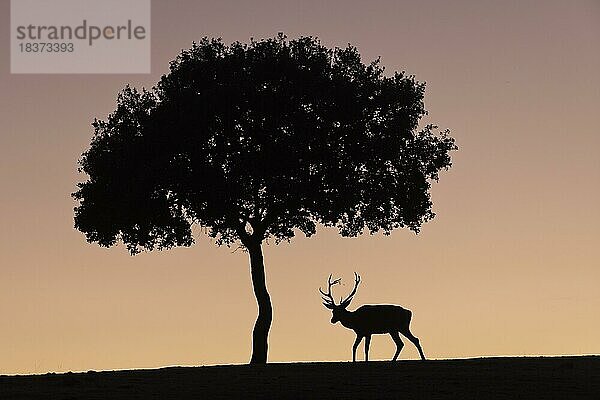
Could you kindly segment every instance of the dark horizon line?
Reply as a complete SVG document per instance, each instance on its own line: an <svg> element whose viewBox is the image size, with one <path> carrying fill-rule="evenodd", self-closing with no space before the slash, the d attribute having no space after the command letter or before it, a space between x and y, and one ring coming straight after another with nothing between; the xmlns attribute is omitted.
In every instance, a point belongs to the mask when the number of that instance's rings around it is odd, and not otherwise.
<svg viewBox="0 0 600 400"><path fill-rule="evenodd" d="M425 361L414 358L408 359L401 359L394 361L383 359L374 359L367 362L363 361L352 362L351 360L298 361L270 361L266 364L262 365L261 368L269 367L271 365L279 366L286 365L331 364L345 364L361 366L372 364L405 363L408 362L421 365L432 364L429 362L466 361L480 361L500 359L517 359L522 360L548 358L556 359L565 358L600 358L600 353L585 354L536 354L514 355L490 355L448 358L429 358ZM0 373L0 378L5 377L34 377L52 375L99 373L146 371L157 371L169 369L217 368L238 367L257 367L247 362L245 363L215 364L185 365L168 365L156 367L123 369L83 370L58 372L50 371L38 373L24 374L4 374Z"/></svg>

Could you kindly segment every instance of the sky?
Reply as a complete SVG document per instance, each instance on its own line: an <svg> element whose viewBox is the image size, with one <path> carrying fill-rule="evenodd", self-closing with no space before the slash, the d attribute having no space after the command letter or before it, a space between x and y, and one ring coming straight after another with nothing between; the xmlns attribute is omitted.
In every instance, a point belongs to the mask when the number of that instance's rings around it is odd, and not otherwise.
<svg viewBox="0 0 600 400"><path fill-rule="evenodd" d="M244 363L250 359L252 328L257 310L251 287L247 253L217 245L197 228L195 246L130 256L123 245L107 249L89 243L73 227L73 191L86 177L77 172L77 159L90 143L93 118L104 119L114 108L117 92L127 84L140 88L154 85L178 53L203 37L222 37L226 43L273 36L284 31L291 39L305 34L319 37L328 46L356 45L366 62L380 56L387 72L405 71L428 83L424 101L429 112L425 121L450 129L461 150L453 153L453 165L431 189L436 219L424 225L420 234L396 230L391 236L367 235L349 239L321 226L313 238L296 237L290 244L264 245L267 281L274 309L269 356L271 362L350 360L354 332L329 322L331 313L322 306L317 288L324 285L330 272L344 280L334 291L336 298L351 291L354 270L363 278L351 307L376 303L400 304L413 311L412 329L430 358L530 355L599 354L600 264L600 134L600 1L285 1L152 1L151 74L127 75L10 75L9 36L9 0L0 0L0 122L0 329L0 374L11 374ZM369 359L391 359L396 347L388 336L374 336ZM400 359L418 359L415 349L407 340Z"/></svg>

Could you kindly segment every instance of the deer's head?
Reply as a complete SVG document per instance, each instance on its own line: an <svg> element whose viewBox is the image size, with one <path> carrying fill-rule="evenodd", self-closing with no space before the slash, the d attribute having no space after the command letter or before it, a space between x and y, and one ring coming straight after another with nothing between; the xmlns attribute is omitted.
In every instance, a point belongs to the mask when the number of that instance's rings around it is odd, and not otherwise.
<svg viewBox="0 0 600 400"><path fill-rule="evenodd" d="M334 324L340 320L342 315L345 311L347 307L352 301L353 297L356 293L358 286L360 282L360 277L355 271L355 282L354 287L351 293L344 299L340 299L340 303L336 304L331 292L332 286L341 282L341 278L336 279L332 281L332 275L329 276L328 281L328 290L329 291L325 292L319 288L319 292L321 293L323 300L323 305L327 308L332 310L332 316L331 323Z"/></svg>

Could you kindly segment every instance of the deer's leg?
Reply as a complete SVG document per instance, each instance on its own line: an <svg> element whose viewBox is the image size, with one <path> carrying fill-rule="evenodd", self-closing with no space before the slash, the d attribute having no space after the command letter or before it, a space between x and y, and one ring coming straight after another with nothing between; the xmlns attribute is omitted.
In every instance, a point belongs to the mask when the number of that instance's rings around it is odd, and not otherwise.
<svg viewBox="0 0 600 400"><path fill-rule="evenodd" d="M353 362L357 361L356 360L356 351L359 345L363 338L364 337L357 334L353 347Z"/></svg>
<svg viewBox="0 0 600 400"><path fill-rule="evenodd" d="M397 348L394 356L393 357L392 361L396 361L396 360L402 349L404 345L402 341L398 332L390 332L390 336L391 336L395 343Z"/></svg>
<svg viewBox="0 0 600 400"><path fill-rule="evenodd" d="M413 335L407 327L405 330L401 331L402 334L414 344L418 351L422 360L426 359L421 346L418 338Z"/></svg>
<svg viewBox="0 0 600 400"><path fill-rule="evenodd" d="M368 356L371 339L371 335L367 335L365 339L365 360L367 363L368 359Z"/></svg>

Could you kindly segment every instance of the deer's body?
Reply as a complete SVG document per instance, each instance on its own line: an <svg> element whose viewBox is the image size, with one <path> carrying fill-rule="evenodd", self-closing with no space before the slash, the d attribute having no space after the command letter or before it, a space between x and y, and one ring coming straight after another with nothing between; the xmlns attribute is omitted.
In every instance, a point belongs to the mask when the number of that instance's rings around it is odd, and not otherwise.
<svg viewBox="0 0 600 400"><path fill-rule="evenodd" d="M364 305L353 311L346 310L352 299L360 282L360 277L355 273L355 284L353 292L337 306L331 294L331 287L341 281L339 279L332 281L330 276L328 282L329 288L327 293L320 291L324 299L324 305L332 311L331 324L339 322L345 327L353 330L356 334L356 339L353 346L353 361L356 361L356 349L364 337L365 340L365 361L368 361L369 346L372 334L389 334L396 344L397 349L393 358L395 362L404 345L400 337L399 332L413 343L419 352L421 359L426 360L419 341L410 331L410 323L412 316L412 312L397 305Z"/></svg>
<svg viewBox="0 0 600 400"><path fill-rule="evenodd" d="M365 336L371 334L386 334L403 330L406 326L406 321L410 321L412 315L411 311L396 305L364 305L353 311L346 311L340 321L343 326L353 330L358 334Z"/></svg>

